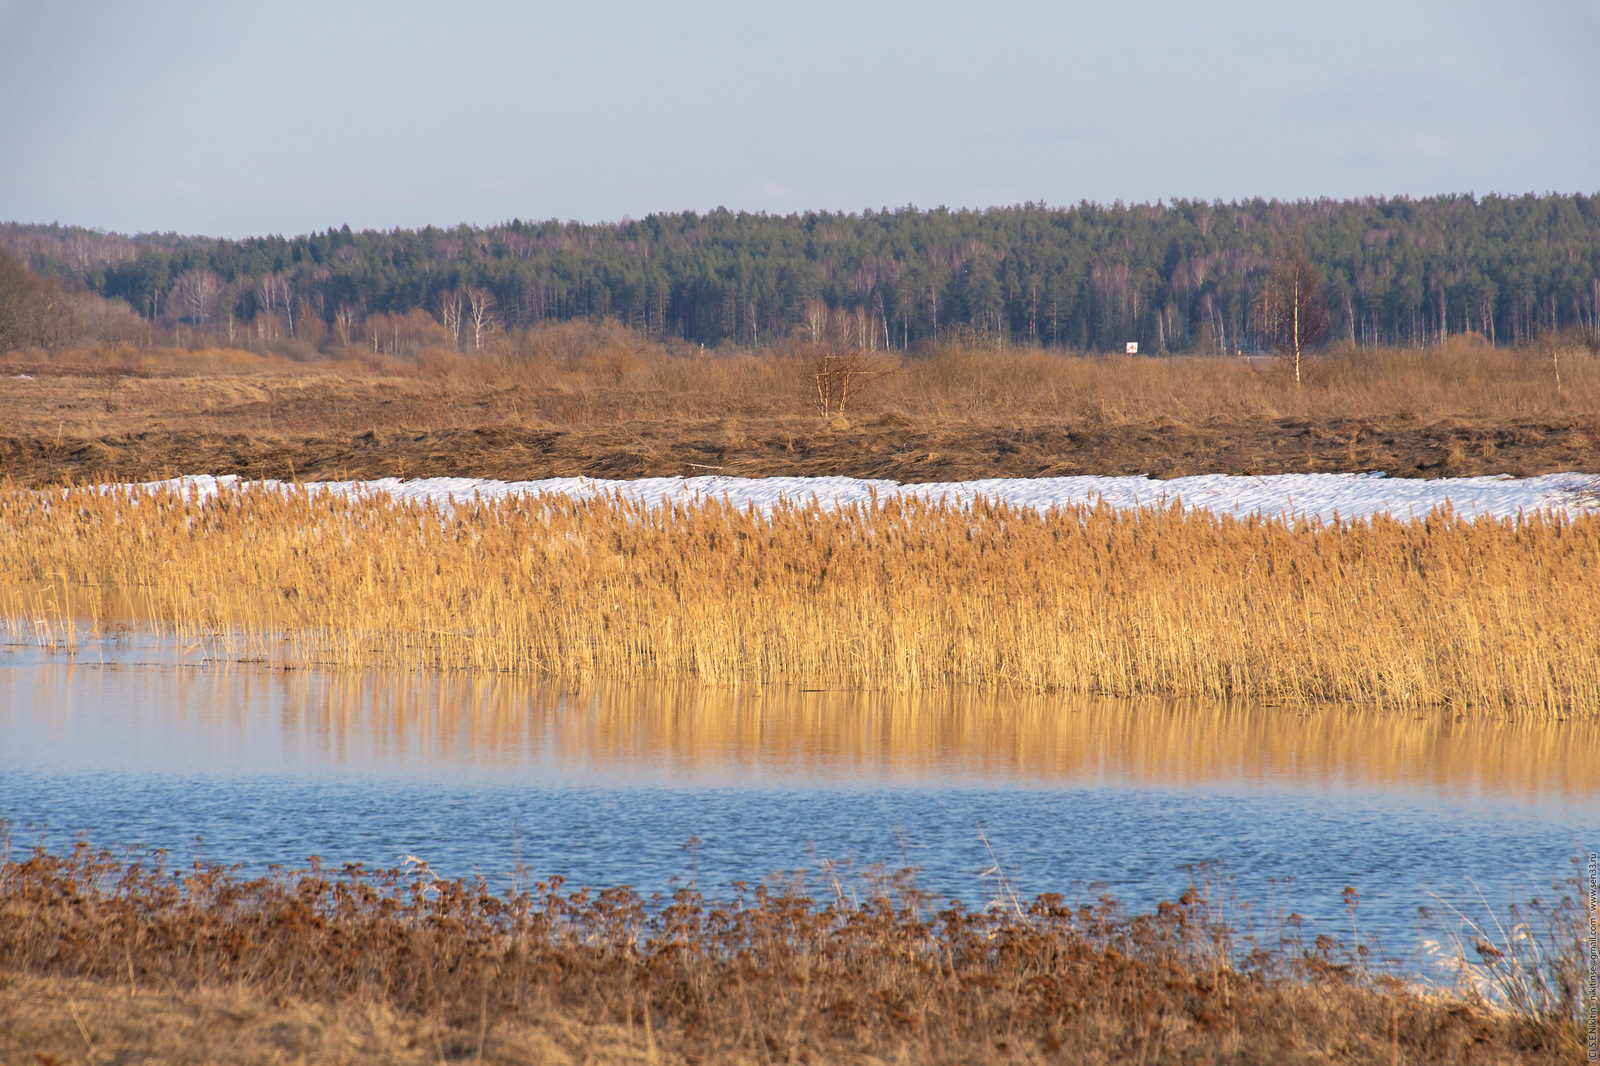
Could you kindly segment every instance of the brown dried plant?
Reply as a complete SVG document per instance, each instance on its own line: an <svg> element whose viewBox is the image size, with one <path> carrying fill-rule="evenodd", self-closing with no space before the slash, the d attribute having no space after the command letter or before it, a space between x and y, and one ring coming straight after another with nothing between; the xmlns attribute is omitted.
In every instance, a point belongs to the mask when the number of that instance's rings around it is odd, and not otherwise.
<svg viewBox="0 0 1600 1066"><path fill-rule="evenodd" d="M124 858L83 845L65 857L37 851L0 868L0 1043L44 1054L121 1054L104 1033L119 1030L126 1045L152 1048L160 1011L207 994L268 999L260 1036L276 1042L317 1004L354 1015L388 1012L388 1039L327 1046L302 1024L295 1046L318 1061L443 1059L722 1062L880 1061L889 1057L928 1062L1060 1061L1175 1062L1335 1057L1345 1062L1554 1062L1575 1045L1573 1019L1519 1017L1373 975L1353 945L1283 939L1241 955L1201 890L1145 914L1131 914L1109 899L1077 905L1051 894L1002 911L974 911L924 898L904 877L854 903L839 893L827 903L799 888L741 885L722 903L685 888L668 900L646 899L626 888L570 891L559 877L496 894L482 881L442 881L427 871L310 867L247 879L216 865L169 871L160 854ZM168 1052L198 1045L205 1024Z"/></svg>

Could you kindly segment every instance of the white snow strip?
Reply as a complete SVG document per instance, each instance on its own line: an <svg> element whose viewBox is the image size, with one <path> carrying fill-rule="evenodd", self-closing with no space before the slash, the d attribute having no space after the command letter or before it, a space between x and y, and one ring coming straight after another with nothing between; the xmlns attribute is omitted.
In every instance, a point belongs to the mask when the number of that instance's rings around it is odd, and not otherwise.
<svg viewBox="0 0 1600 1066"><path fill-rule="evenodd" d="M309 490L359 494L384 493L398 500L423 500L439 503L549 494L581 499L614 494L651 504L722 498L742 509L750 505L765 513L781 500L803 504L813 500L825 508L897 497L911 497L968 506L977 498L1045 511L1053 507L1105 502L1116 509L1180 505L1238 517L1257 515L1288 520L1317 517L1324 521L1365 519L1381 514L1404 520L1423 519L1436 508L1449 507L1464 518L1506 517L1543 512L1570 515L1600 513L1600 476L1568 473L1525 478L1486 477L1422 480L1389 478L1378 474L1292 474L1261 476L1205 475L1158 480L1140 476L1102 476L994 479L906 485L892 481L839 477L776 477L756 479L714 476L607 480L578 477L512 482L465 478L443 478L306 483ZM146 484L179 488L205 496L246 484L237 478L200 475ZM267 480L267 486L284 487L287 483Z"/></svg>

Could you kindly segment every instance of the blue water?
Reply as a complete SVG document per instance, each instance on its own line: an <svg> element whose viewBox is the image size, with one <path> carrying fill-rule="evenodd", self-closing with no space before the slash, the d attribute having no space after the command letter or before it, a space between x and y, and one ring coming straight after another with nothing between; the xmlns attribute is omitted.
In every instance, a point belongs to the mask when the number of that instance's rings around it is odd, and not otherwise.
<svg viewBox="0 0 1600 1066"><path fill-rule="evenodd" d="M832 861L848 890L865 891L873 868L915 867L921 889L980 905L996 895L998 868L1023 898L1048 890L1086 901L1108 892L1138 909L1181 894L1203 864L1227 878L1245 921L1267 929L1280 908L1312 918L1308 932L1350 933L1342 889L1360 892L1356 931L1400 957L1416 947L1420 907L1438 908L1440 896L1477 913L1538 893L1571 873L1570 858L1600 842L1600 791L1581 773L1550 790L1470 765L1495 753L1494 743L1432 739L1417 760L1374 771L1371 752L1385 740L1369 720L1346 769L1336 747L1296 747L1290 712L1262 709L1216 741L1228 758L1198 767L1172 762L1189 745L1181 732L1140 733L1148 715L1032 702L1034 733L1011 730L1004 698L944 729L924 707L915 739L897 712L844 701L806 711L801 693L765 693L758 708L720 693L571 695L489 679L355 678L172 661L84 661L14 650L0 656L0 817L10 821L11 847L66 847L81 834L100 846L168 849L179 863L199 859L257 869L303 865L309 857L387 867L416 855L444 875L563 875L571 885L631 885L648 895L692 883L712 896L732 893L732 885L800 871L819 890ZM1057 715L1074 729L1051 732Z"/></svg>

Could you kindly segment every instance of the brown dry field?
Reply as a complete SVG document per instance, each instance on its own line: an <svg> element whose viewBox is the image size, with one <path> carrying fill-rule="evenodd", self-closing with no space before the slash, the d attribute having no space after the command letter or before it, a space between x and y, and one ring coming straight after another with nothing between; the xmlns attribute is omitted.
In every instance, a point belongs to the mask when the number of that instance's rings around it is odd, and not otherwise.
<svg viewBox="0 0 1600 1066"><path fill-rule="evenodd" d="M728 354L664 347L620 327L568 324L506 339L495 353L465 356L433 349L404 361L357 353L310 363L228 349L99 349L46 358L19 352L0 362L0 476L28 485L210 473L312 480L450 475L518 479L580 475L621 478L668 475L854 475L911 482L1067 475L1382 471L1401 478L1600 470L1600 358L1579 343L1496 350L1464 339L1426 350L1335 349L1310 361L1300 386L1284 364L1262 359L1080 357L1020 349L940 347L905 359L876 357L889 373L859 389L841 419L819 416L811 356L803 345Z"/></svg>

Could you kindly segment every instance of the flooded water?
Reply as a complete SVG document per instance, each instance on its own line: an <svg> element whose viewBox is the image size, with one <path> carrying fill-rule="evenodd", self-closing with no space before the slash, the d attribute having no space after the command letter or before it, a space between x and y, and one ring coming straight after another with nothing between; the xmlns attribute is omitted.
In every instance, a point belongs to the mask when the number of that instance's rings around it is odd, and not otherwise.
<svg viewBox="0 0 1600 1066"><path fill-rule="evenodd" d="M287 672L203 661L200 651L110 642L67 654L14 647L0 651L0 817L9 820L12 850L41 842L60 849L84 833L97 845L168 848L178 861L302 865L308 857L389 867L417 855L445 875L563 874L574 885L630 884L647 894L691 883L711 895L730 894L732 884L804 869L815 884L825 861L854 869L916 867L921 888L978 905L994 896L996 863L1023 896L1051 890L1084 901L1108 892L1139 908L1182 893L1198 867L1218 868L1264 927L1277 907L1309 917L1308 931L1351 932L1341 890L1357 888L1356 930L1401 956L1416 945L1420 907L1440 908L1440 897L1475 913L1548 890L1600 836L1600 726L1593 721L1513 722L1456 716L1007 696L967 690L908 697L825 691L607 687L577 694L499 677Z"/></svg>

